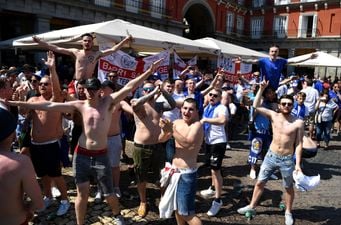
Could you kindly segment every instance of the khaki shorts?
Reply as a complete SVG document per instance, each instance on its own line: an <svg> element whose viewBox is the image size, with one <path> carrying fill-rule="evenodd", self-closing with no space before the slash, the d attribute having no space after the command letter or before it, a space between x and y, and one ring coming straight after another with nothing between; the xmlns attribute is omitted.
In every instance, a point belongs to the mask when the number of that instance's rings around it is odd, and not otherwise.
<svg viewBox="0 0 341 225"><path fill-rule="evenodd" d="M138 183L147 181L147 178L152 178L151 182L153 183L160 179L160 172L164 165L165 159L165 152L162 146L158 144L152 145L141 145L135 143L134 146L133 157L134 163L134 167L136 178Z"/></svg>

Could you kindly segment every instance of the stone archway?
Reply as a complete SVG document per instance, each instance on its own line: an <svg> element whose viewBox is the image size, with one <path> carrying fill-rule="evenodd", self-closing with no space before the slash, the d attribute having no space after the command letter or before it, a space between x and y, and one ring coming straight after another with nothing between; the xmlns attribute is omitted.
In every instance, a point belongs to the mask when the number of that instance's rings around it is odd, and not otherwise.
<svg viewBox="0 0 341 225"><path fill-rule="evenodd" d="M197 0L191 3L192 4L185 5L183 12L184 17L183 22L188 27L183 30L183 36L192 40L201 38L206 37L214 37L215 27L214 14L209 6L206 1Z"/></svg>

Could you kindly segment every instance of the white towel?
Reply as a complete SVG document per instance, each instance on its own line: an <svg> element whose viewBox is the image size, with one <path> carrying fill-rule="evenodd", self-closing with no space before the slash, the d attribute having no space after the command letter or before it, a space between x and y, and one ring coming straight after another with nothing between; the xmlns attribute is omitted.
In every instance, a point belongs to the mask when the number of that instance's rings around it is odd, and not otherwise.
<svg viewBox="0 0 341 225"><path fill-rule="evenodd" d="M320 181L320 175L314 176L307 176L305 175L301 172L294 171L293 174L293 178L295 182L295 187L299 190L303 192L305 191L309 191L313 189L319 185Z"/></svg>
<svg viewBox="0 0 341 225"><path fill-rule="evenodd" d="M177 210L176 197L177 187L179 179L180 179L181 173L174 173L171 178L166 190L160 201L159 206L160 218L171 218L172 214L174 210Z"/></svg>

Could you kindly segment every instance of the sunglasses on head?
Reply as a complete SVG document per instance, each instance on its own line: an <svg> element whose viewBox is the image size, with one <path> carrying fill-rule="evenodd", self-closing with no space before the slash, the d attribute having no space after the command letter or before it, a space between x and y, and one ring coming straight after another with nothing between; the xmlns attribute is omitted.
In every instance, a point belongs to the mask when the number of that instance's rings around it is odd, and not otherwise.
<svg viewBox="0 0 341 225"><path fill-rule="evenodd" d="M41 82L40 81L39 86L49 86L50 84L46 82Z"/></svg>
<svg viewBox="0 0 341 225"><path fill-rule="evenodd" d="M209 96L212 97L217 98L219 96L217 94L209 93Z"/></svg>
<svg viewBox="0 0 341 225"><path fill-rule="evenodd" d="M294 104L293 103L289 102L282 102L280 103L283 107L287 106L290 107Z"/></svg>
<svg viewBox="0 0 341 225"><path fill-rule="evenodd" d="M154 88L152 87L146 87L148 88L144 88L142 89L146 92L150 92L154 90Z"/></svg>

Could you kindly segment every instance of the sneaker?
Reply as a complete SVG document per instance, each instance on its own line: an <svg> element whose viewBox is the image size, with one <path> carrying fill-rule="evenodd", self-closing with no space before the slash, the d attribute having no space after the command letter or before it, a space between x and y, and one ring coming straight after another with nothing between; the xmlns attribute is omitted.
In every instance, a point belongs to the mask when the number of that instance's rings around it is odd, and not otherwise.
<svg viewBox="0 0 341 225"><path fill-rule="evenodd" d="M256 179L256 171L252 169L251 171L250 169L250 174L249 175L251 179Z"/></svg>
<svg viewBox="0 0 341 225"><path fill-rule="evenodd" d="M292 214L290 213L285 213L285 225L293 225L294 224L294 220Z"/></svg>
<svg viewBox="0 0 341 225"><path fill-rule="evenodd" d="M61 194L59 190L60 189L55 188L57 187L52 187L51 190L53 198L56 198L61 196Z"/></svg>
<svg viewBox="0 0 341 225"><path fill-rule="evenodd" d="M208 189L204 190L201 191L200 194L202 196L205 198L209 198L214 196L215 194L215 190L212 189L212 187L211 185Z"/></svg>
<svg viewBox="0 0 341 225"><path fill-rule="evenodd" d="M114 192L117 198L121 198L122 196L121 192L119 187L114 187Z"/></svg>
<svg viewBox="0 0 341 225"><path fill-rule="evenodd" d="M228 142L226 145L226 150L230 150L231 148L230 144Z"/></svg>
<svg viewBox="0 0 341 225"><path fill-rule="evenodd" d="M125 225L124 219L123 216L119 215L117 216L112 217L114 224L119 225Z"/></svg>
<svg viewBox="0 0 341 225"><path fill-rule="evenodd" d="M56 213L57 216L61 216L67 213L70 207L70 205L69 201L65 200L62 200L60 203L59 207Z"/></svg>
<svg viewBox="0 0 341 225"><path fill-rule="evenodd" d="M43 199L44 205L43 209L37 210L38 213L40 213L47 209L50 205L51 206L53 200L50 198L46 196L45 195Z"/></svg>
<svg viewBox="0 0 341 225"><path fill-rule="evenodd" d="M96 194L94 201L95 203L99 203L102 202L102 197L101 192L98 191Z"/></svg>
<svg viewBox="0 0 341 225"><path fill-rule="evenodd" d="M239 214L243 214L243 216L246 212L250 211L255 212L255 210L254 209L249 206L251 205L248 205L244 207L238 209L237 211Z"/></svg>
<svg viewBox="0 0 341 225"><path fill-rule="evenodd" d="M207 213L208 216L214 216L218 213L220 209L223 204L223 203L220 199L220 202L214 201L213 200L212 205L211 207Z"/></svg>

